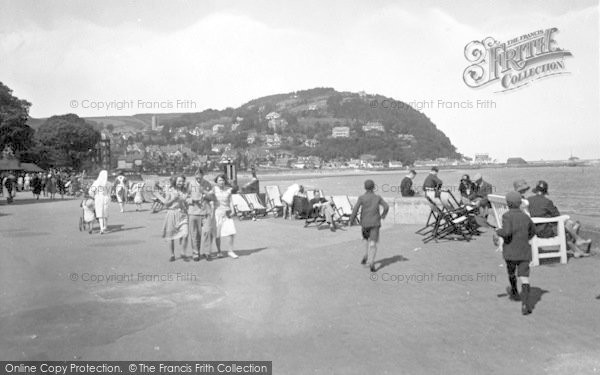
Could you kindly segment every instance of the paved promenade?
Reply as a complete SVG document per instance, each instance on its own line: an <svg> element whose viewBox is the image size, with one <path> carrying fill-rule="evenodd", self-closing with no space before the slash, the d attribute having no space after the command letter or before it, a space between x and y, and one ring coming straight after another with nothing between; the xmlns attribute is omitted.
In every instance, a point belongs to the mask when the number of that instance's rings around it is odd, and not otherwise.
<svg viewBox="0 0 600 375"><path fill-rule="evenodd" d="M536 302L533 314L524 318L520 313L520 305L506 298L507 276L500 253L495 252L490 232L470 242L448 241L423 245L414 225L386 225L382 227L378 271L373 275L359 264L363 251L359 226L331 232L280 219L236 222L238 230L235 246L240 258L197 262L170 261L166 242L159 237L165 213L135 212L133 204L126 207L130 211L120 215L116 204L110 206L109 234L101 236L78 231L79 200L30 202L19 198L14 205L0 205L0 358L15 360L272 360L275 374L569 374L600 373L600 296L600 256L570 260L567 265L549 264L532 269L532 293Z"/></svg>

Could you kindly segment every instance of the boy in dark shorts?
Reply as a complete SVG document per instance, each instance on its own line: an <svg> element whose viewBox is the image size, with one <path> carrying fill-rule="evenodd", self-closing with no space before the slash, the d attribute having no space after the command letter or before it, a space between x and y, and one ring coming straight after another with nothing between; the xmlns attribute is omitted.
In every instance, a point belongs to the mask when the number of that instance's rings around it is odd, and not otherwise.
<svg viewBox="0 0 600 375"><path fill-rule="evenodd" d="M370 268L371 272L375 272L374 262L377 249L376 247L379 237L379 231L381 224L381 219L385 219L389 209L388 205L381 196L374 194L375 183L371 180L366 180L364 184L366 193L359 197L349 220L350 225L352 225L358 213L358 210L362 208L360 222L361 222L363 239L367 240L366 247L366 253L361 262L364 265L368 264ZM379 206L383 206L383 212L380 214ZM370 253L373 256L369 257Z"/></svg>
<svg viewBox="0 0 600 375"><path fill-rule="evenodd" d="M511 192L506 195L506 199L509 210L502 217L502 227L496 231L497 236L501 236L504 241L503 248L503 256L506 262L510 286L507 290L510 299L514 301L522 300L522 314L527 315L532 312L529 302L529 294L530 290L529 279L529 264L532 258L529 241L535 234L535 227L529 216L524 213L520 208L521 202L521 195L517 192ZM522 289L520 299L518 292L515 272L516 270L522 285Z"/></svg>

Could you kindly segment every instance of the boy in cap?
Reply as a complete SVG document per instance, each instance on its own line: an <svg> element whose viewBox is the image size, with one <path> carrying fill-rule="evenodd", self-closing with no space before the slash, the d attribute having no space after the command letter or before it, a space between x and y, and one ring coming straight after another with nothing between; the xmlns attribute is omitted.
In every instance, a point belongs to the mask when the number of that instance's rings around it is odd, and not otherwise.
<svg viewBox="0 0 600 375"><path fill-rule="evenodd" d="M376 247L379 237L379 229L381 225L381 219L385 219L389 209L389 206L382 197L374 193L375 183L370 179L365 181L364 185L366 192L359 197L349 220L351 226L357 216L358 210L362 208L360 221L362 229L362 237L367 241L366 246L366 253L361 262L364 265L368 264L370 268L371 272L375 272L374 262L377 249ZM383 211L381 214L379 208L382 205ZM370 253L373 256L369 257Z"/></svg>
<svg viewBox="0 0 600 375"><path fill-rule="evenodd" d="M521 286L522 315L527 315L531 313L531 308L529 304L529 294L530 290L529 279L529 265L532 256L529 241L535 234L535 228L533 223L529 217L520 209L521 203L521 195L517 192L510 192L506 195L506 199L509 210L502 217L502 227L496 231L496 235L502 237L504 241L503 248L503 256L506 262L510 286L507 290L510 300L519 301L519 295L517 287L516 270L522 285Z"/></svg>

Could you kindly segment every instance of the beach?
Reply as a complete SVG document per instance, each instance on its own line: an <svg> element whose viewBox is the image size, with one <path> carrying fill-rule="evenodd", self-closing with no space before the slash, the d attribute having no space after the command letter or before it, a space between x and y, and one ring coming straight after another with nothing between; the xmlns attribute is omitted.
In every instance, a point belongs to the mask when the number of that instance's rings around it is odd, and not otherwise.
<svg viewBox="0 0 600 375"><path fill-rule="evenodd" d="M506 273L501 255L495 251L489 231L469 242L451 241L423 244L415 225L384 225L381 232L378 270L375 276L359 264L364 250L359 227L342 228L336 232L303 227L303 222L270 218L254 221L237 221L236 250L240 258L197 262L168 262L169 250L160 236L164 213L137 212L129 204L121 215L116 204L110 204L109 234L102 236L78 231L79 200L35 202L18 196L14 205L0 205L2 251L0 255L0 351L2 357L23 360L191 360L273 360L273 372L287 374L376 373L405 374L456 373L473 374L488 373L573 374L600 372L600 352L596 346L600 331L596 309L600 295L600 284L597 274L600 258L570 259L567 265L552 263L533 268L531 280L535 308L531 316L521 316L520 305L506 298Z"/></svg>

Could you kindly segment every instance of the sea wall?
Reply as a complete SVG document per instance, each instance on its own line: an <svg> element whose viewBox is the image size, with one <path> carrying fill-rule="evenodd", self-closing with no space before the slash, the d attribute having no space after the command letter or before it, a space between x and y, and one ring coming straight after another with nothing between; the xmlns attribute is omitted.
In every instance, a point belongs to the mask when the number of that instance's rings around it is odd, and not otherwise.
<svg viewBox="0 0 600 375"><path fill-rule="evenodd" d="M402 197L384 197L385 201L389 204L390 209L384 223L389 224L411 224L424 225L427 220L430 210L427 200L423 197L414 197L410 198ZM350 202L354 205L359 197L350 197Z"/></svg>

